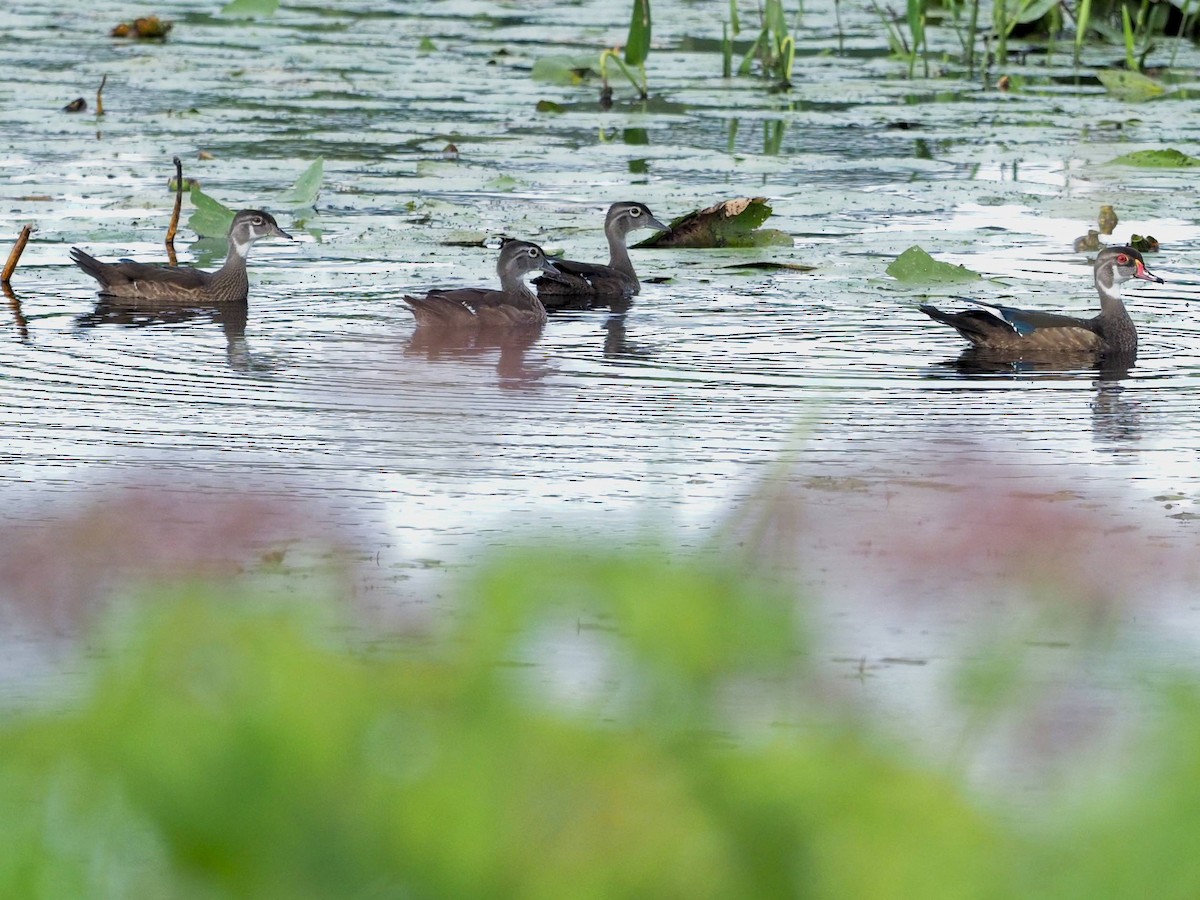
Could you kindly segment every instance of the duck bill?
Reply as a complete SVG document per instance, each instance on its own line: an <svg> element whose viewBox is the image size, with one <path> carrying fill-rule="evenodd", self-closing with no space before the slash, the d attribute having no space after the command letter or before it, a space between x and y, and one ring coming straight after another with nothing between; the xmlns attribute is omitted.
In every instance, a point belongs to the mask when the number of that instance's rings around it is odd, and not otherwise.
<svg viewBox="0 0 1200 900"><path fill-rule="evenodd" d="M647 227L653 228L662 231L670 231L670 227L662 223L661 221L654 217L651 217L643 223Z"/></svg>
<svg viewBox="0 0 1200 900"><path fill-rule="evenodd" d="M561 270L548 258L544 258L540 267L544 271L552 275L556 275L561 274Z"/></svg>
<svg viewBox="0 0 1200 900"><path fill-rule="evenodd" d="M1155 275L1149 271L1141 260L1136 260L1136 270L1133 277L1140 279L1161 284L1165 283L1164 279Z"/></svg>

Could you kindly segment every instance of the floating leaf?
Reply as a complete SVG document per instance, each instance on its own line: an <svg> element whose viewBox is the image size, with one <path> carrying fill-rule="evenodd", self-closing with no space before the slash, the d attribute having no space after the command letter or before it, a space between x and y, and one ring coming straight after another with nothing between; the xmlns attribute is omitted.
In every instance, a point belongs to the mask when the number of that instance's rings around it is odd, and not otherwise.
<svg viewBox="0 0 1200 900"><path fill-rule="evenodd" d="M221 15L240 18L250 18L273 15L278 9L280 0L232 0L221 9Z"/></svg>
<svg viewBox="0 0 1200 900"><path fill-rule="evenodd" d="M443 246L468 247L485 247L490 237L488 233L480 231L453 231L446 235L440 242Z"/></svg>
<svg viewBox="0 0 1200 900"><path fill-rule="evenodd" d="M318 157L300 177L289 191L281 198L281 202L300 208L306 208L313 207L319 194L323 173L323 157Z"/></svg>
<svg viewBox="0 0 1200 900"><path fill-rule="evenodd" d="M790 246L792 242L790 236L778 231L755 232L757 228L770 217L772 210L763 197L747 198L742 197L724 201L702 210L693 212L673 220L670 231L658 233L634 245L640 247L701 248L770 246L785 243Z"/></svg>
<svg viewBox="0 0 1200 900"><path fill-rule="evenodd" d="M1139 72L1126 70L1098 70L1097 77L1109 93L1120 99L1132 102L1140 102L1162 95L1165 91L1161 84Z"/></svg>
<svg viewBox="0 0 1200 900"><path fill-rule="evenodd" d="M536 105L536 111L540 113L546 113L561 114L566 111L566 107L561 104L548 100L542 99Z"/></svg>
<svg viewBox="0 0 1200 900"><path fill-rule="evenodd" d="M743 269L788 270L802 272L814 271L817 267L798 263L764 260L757 260L722 267L728 269ZM789 236L789 243L792 241Z"/></svg>
<svg viewBox="0 0 1200 900"><path fill-rule="evenodd" d="M488 189L503 192L511 192L523 184L511 175L503 174L493 179L485 185Z"/></svg>
<svg viewBox="0 0 1200 900"><path fill-rule="evenodd" d="M592 57L576 57L561 55L554 55L540 58L534 62L531 73L534 80L563 85L579 85L594 72Z"/></svg>
<svg viewBox="0 0 1200 900"><path fill-rule="evenodd" d="M215 237L224 238L227 234L235 214L232 210L205 194L198 188L193 188L190 192L190 199L195 209L188 219L188 224L200 237Z"/></svg>
<svg viewBox="0 0 1200 900"><path fill-rule="evenodd" d="M650 48L651 32L651 23L650 0L634 0L630 27L625 50L624 59L627 65L640 66L644 65Z"/></svg>
<svg viewBox="0 0 1200 900"><path fill-rule="evenodd" d="M909 283L961 282L978 280L981 276L977 273L962 266L936 260L917 244L905 251L886 268L886 272L898 281Z"/></svg>
<svg viewBox="0 0 1200 900"><path fill-rule="evenodd" d="M1200 166L1200 159L1195 158L1174 149L1138 151L1120 156L1110 161L1108 165L1122 165L1146 168L1186 168Z"/></svg>

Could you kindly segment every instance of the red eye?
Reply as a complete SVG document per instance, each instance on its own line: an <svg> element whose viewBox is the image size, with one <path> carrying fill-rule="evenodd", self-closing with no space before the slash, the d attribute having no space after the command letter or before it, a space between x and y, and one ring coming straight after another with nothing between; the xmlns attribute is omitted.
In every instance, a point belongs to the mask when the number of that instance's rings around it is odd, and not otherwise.
<svg viewBox="0 0 1200 900"><path fill-rule="evenodd" d="M1118 265L1128 265L1130 261L1129 255L1124 254L1119 254L1117 258Z"/></svg>

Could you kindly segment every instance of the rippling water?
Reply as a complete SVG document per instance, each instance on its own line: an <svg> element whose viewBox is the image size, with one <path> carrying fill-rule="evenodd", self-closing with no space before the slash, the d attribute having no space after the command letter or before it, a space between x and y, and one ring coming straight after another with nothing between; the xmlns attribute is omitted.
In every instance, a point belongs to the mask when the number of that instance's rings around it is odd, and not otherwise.
<svg viewBox="0 0 1200 900"><path fill-rule="evenodd" d="M12 284L21 304L0 320L1 489L9 515L39 521L50 497L152 477L162 486L311 496L344 520L373 526L365 551L399 570L434 560L453 565L522 531L563 530L634 542L645 525L672 525L687 543L713 538L725 516L785 463L798 479L858 478L873 486L910 478L953 483L966 458L1011 483L1115 492L1169 541L1192 541L1200 390L1200 237L1191 185L1179 172L1105 167L1107 159L1149 145L1196 150L1200 134L1193 98L1136 107L1110 98L1093 84L1054 83L1070 69L1030 69L1027 90L1005 93L958 79L906 82L884 51L874 16L846 11L845 57L833 54L833 18L808 14L793 94L777 95L748 80L721 83L719 55L683 49L686 37L718 37L698 5L659 3L649 71L654 102L643 108L616 82L617 108L600 111L594 85L581 90L533 82L528 68L539 54L589 52L621 41L627 18L620 4L586 3L569 16L555 4L378 4L355 15L287 2L276 17L246 24L189 12L190 3L159 3L156 12L178 23L165 44L131 44L106 37L128 9L105 1L68 16L59 4L32 2L8 12L0 62L19 77L0 87L4 132L0 235L35 220L40 228ZM559 313L529 346L430 348L415 340L401 294L427 286L489 283L493 251L440 244L460 231L513 234L600 259L602 210L614 199L641 198L664 218L734 195L767 195L796 248L753 252L638 251L634 260L649 282L630 311ZM1072 368L976 370L957 364L963 342L916 311L924 297L885 276L886 263L912 243L988 275L977 296L1082 313L1095 303L1086 259L1069 248L1107 202L1122 216L1115 237L1151 233L1164 245L1150 265L1171 282L1129 292L1144 352L1123 378ZM94 321L94 287L66 257L75 243L102 257L158 258L172 198L164 187L176 153L209 193L231 206L269 207L302 241L255 246L245 327L209 316L174 322ZM319 215L298 228L277 200L314 157L326 158ZM105 118L57 111L77 95L91 99L105 74ZM737 262L766 258L813 264L815 271L735 269ZM565 104L563 115L536 113L541 98ZM443 162L440 149L453 140L462 160Z"/></svg>

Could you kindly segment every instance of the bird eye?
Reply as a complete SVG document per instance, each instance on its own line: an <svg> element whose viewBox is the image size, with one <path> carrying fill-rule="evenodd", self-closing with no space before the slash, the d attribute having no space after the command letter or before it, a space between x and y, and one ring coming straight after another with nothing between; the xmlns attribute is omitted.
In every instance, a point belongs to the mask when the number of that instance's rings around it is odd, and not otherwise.
<svg viewBox="0 0 1200 900"><path fill-rule="evenodd" d="M634 207L629 210L629 215L632 217L639 217L641 214L641 209Z"/></svg>
<svg viewBox="0 0 1200 900"><path fill-rule="evenodd" d="M260 216L254 216L251 221L253 225L260 226L265 224L265 220Z"/></svg>
<svg viewBox="0 0 1200 900"><path fill-rule="evenodd" d="M536 258L539 254L539 250L535 247L530 247L527 251L528 256L531 258Z"/></svg>
<svg viewBox="0 0 1200 900"><path fill-rule="evenodd" d="M1119 265L1128 265L1130 261L1129 255L1122 253L1117 256L1117 261Z"/></svg>

